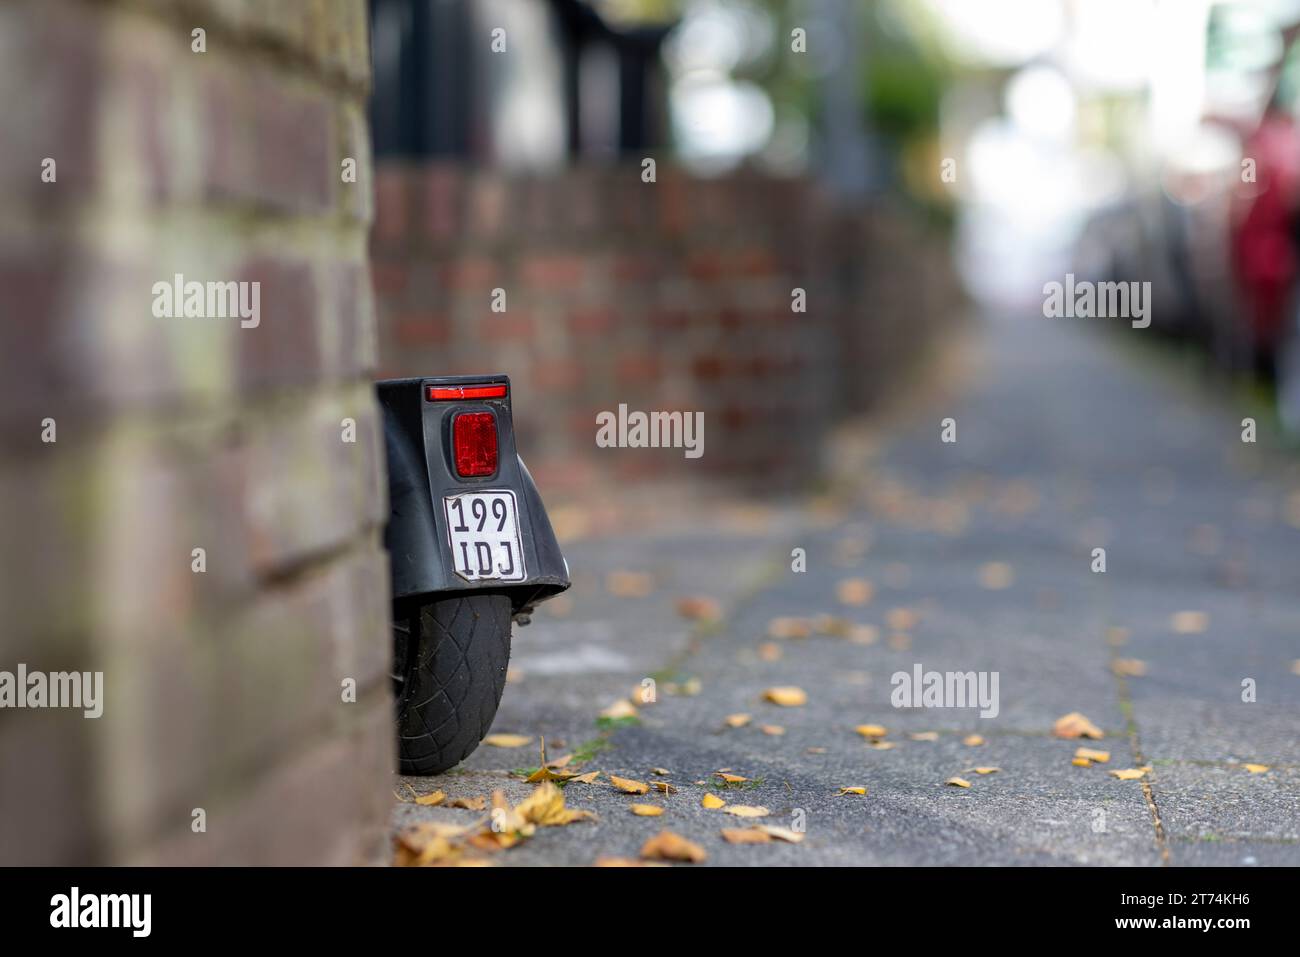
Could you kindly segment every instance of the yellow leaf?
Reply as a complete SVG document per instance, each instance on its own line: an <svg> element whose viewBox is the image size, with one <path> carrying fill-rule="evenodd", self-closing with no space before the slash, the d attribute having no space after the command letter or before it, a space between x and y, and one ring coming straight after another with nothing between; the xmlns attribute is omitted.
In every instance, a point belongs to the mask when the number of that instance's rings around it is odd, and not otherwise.
<svg viewBox="0 0 1300 957"><path fill-rule="evenodd" d="M515 813L526 822L542 826L563 826L579 820L594 818L593 814L588 811L565 808L564 792L550 782L544 782L535 788L531 795L513 809Z"/></svg>
<svg viewBox="0 0 1300 957"><path fill-rule="evenodd" d="M784 652L781 646L773 642L764 642L758 646L757 651L758 656L762 661L769 662L779 661L783 656Z"/></svg>
<svg viewBox="0 0 1300 957"><path fill-rule="evenodd" d="M600 712L600 717L610 719L619 719L631 717L636 717L638 713L636 706L630 701L626 699L619 699Z"/></svg>
<svg viewBox="0 0 1300 957"><path fill-rule="evenodd" d="M778 725L765 724L759 727L762 733L769 736L780 736L785 734L785 728Z"/></svg>
<svg viewBox="0 0 1300 957"><path fill-rule="evenodd" d="M914 628L918 620L917 614L909 608L899 607L890 610L886 616L886 622L890 630L904 632L909 631Z"/></svg>
<svg viewBox="0 0 1300 957"><path fill-rule="evenodd" d="M800 843L804 838L804 834L787 828L772 825L760 824L755 824L753 828L774 838L790 843Z"/></svg>
<svg viewBox="0 0 1300 957"><path fill-rule="evenodd" d="M985 775L995 773L1000 771L1000 767L986 766L972 768L971 770L980 775Z"/></svg>
<svg viewBox="0 0 1300 957"><path fill-rule="evenodd" d="M1071 712L1058 719L1054 724L1053 731L1056 736L1064 738L1083 738L1100 739L1104 737L1104 733L1080 712Z"/></svg>
<svg viewBox="0 0 1300 957"><path fill-rule="evenodd" d="M740 728L746 726L751 720L751 715L747 713L738 713L729 715L724 719L724 723L729 727L734 728Z"/></svg>
<svg viewBox="0 0 1300 957"><path fill-rule="evenodd" d="M887 727L876 724L864 724L855 727L854 731L865 738L874 739L884 737L887 733Z"/></svg>
<svg viewBox="0 0 1300 957"><path fill-rule="evenodd" d="M643 782L624 778L613 775L609 775L610 782L615 788L624 793L633 794L643 794L647 793L649 789L649 785Z"/></svg>
<svg viewBox="0 0 1300 957"><path fill-rule="evenodd" d="M771 812L765 807L757 806L731 805L723 808L724 813L747 818L768 816Z"/></svg>
<svg viewBox="0 0 1300 957"><path fill-rule="evenodd" d="M591 784L598 778L601 773L600 771L593 771L583 774L574 776L570 779L570 783L576 783Z"/></svg>
<svg viewBox="0 0 1300 957"><path fill-rule="evenodd" d="M715 621L721 619L721 608L717 601L711 598L700 596L689 596L678 599L675 606L679 615L690 620L707 621Z"/></svg>
<svg viewBox="0 0 1300 957"><path fill-rule="evenodd" d="M1113 661L1111 666L1114 674L1121 677L1141 677L1146 675L1147 671L1146 663L1138 659L1120 658Z"/></svg>
<svg viewBox="0 0 1300 957"><path fill-rule="evenodd" d="M1208 615L1202 611L1180 611L1171 616L1170 626L1174 632L1180 634L1192 634L1204 632L1208 626Z"/></svg>
<svg viewBox="0 0 1300 957"><path fill-rule="evenodd" d="M823 614L814 619L813 626L818 633L831 636L846 637L851 634L853 626L848 620L839 617Z"/></svg>
<svg viewBox="0 0 1300 957"><path fill-rule="evenodd" d="M1004 562L989 562L982 565L979 573L980 583L983 588L990 590L1002 590L1007 588L1014 582L1014 572L1011 566Z"/></svg>
<svg viewBox="0 0 1300 957"><path fill-rule="evenodd" d="M1071 765L1078 767L1090 767L1092 763L1090 759L1083 757L1074 757L1071 761Z"/></svg>
<svg viewBox="0 0 1300 957"><path fill-rule="evenodd" d="M603 856L596 859L593 866L598 867L640 867L667 866L665 865L642 861L631 858L626 858L607 856Z"/></svg>
<svg viewBox="0 0 1300 957"><path fill-rule="evenodd" d="M771 836L758 829L752 828L728 829L721 829L721 836L728 842L734 844L762 844L771 842Z"/></svg>
<svg viewBox="0 0 1300 957"><path fill-rule="evenodd" d="M1075 758L1085 758L1092 762L1105 763L1109 761L1111 752L1084 747L1079 747L1075 753Z"/></svg>
<svg viewBox="0 0 1300 957"><path fill-rule="evenodd" d="M664 807L658 805L640 804L633 804L628 807L632 813L638 816L645 816L650 817L663 815L664 811Z"/></svg>
<svg viewBox="0 0 1300 957"><path fill-rule="evenodd" d="M808 619L784 616L771 619L768 624L767 633L769 637L779 639L801 639L808 638L812 632L812 626Z"/></svg>
<svg viewBox="0 0 1300 957"><path fill-rule="evenodd" d="M425 806L437 806L443 803L446 797L445 791L439 790L434 792L417 797L415 803Z"/></svg>
<svg viewBox="0 0 1300 957"><path fill-rule="evenodd" d="M749 778L724 771L718 771L714 774L725 782L733 784L748 782Z"/></svg>
<svg viewBox="0 0 1300 957"><path fill-rule="evenodd" d="M876 626L868 624L854 624L849 630L846 637L854 644L867 645L873 644L878 640L879 634L879 630Z"/></svg>
<svg viewBox="0 0 1300 957"><path fill-rule="evenodd" d="M920 732L910 734L909 737L913 740L927 742L937 741L939 737L938 732Z"/></svg>
<svg viewBox="0 0 1300 957"><path fill-rule="evenodd" d="M860 786L852 786L850 787L841 787L839 790L839 795L856 795L865 796L867 793L867 788Z"/></svg>
<svg viewBox="0 0 1300 957"><path fill-rule="evenodd" d="M669 860L696 863L706 860L707 854L701 847L671 831L666 830L645 842L640 851L640 857L650 860Z"/></svg>
<svg viewBox="0 0 1300 957"><path fill-rule="evenodd" d="M677 788L668 782L656 781L651 783L653 788L663 793L672 794L677 792Z"/></svg>
<svg viewBox="0 0 1300 957"><path fill-rule="evenodd" d="M865 579L855 578L842 580L837 586L837 598L843 604L853 606L860 606L868 604L872 599L874 592L872 584Z"/></svg>
<svg viewBox="0 0 1300 957"><path fill-rule="evenodd" d="M713 794L707 793L702 797L701 805L707 809L717 809L725 806L725 801Z"/></svg>
<svg viewBox="0 0 1300 957"><path fill-rule="evenodd" d="M952 777L945 782L945 784L962 788L968 788L971 786L969 782L960 777Z"/></svg>
<svg viewBox="0 0 1300 957"><path fill-rule="evenodd" d="M798 707L806 704L807 695L801 688L790 686L778 686L766 690L763 696L765 700L783 707Z"/></svg>
<svg viewBox="0 0 1300 957"><path fill-rule="evenodd" d="M894 748L894 743L886 741L874 741L869 743L867 746L877 750L888 750Z"/></svg>
<svg viewBox="0 0 1300 957"><path fill-rule="evenodd" d="M985 739L981 736L977 734L971 734L963 739L963 744L967 746L980 746L985 744Z"/></svg>
<svg viewBox="0 0 1300 957"><path fill-rule="evenodd" d="M1134 780L1141 779L1147 773L1147 769L1143 768L1135 769L1120 769L1107 772L1112 776L1122 780Z"/></svg>
<svg viewBox="0 0 1300 957"><path fill-rule="evenodd" d="M558 771L554 771L548 766L540 767L525 779L527 783L537 783L547 781L566 781L576 777L576 772L571 772L562 770Z"/></svg>
<svg viewBox="0 0 1300 957"><path fill-rule="evenodd" d="M1270 770L1270 766L1250 763L1242 764L1242 766L1251 773L1254 774L1264 773Z"/></svg>
<svg viewBox="0 0 1300 957"><path fill-rule="evenodd" d="M447 802L446 806L450 808L459 808L477 811L481 811L486 809L487 798L482 796L471 798L456 798Z"/></svg>
<svg viewBox="0 0 1300 957"><path fill-rule="evenodd" d="M493 747L508 748L516 748L524 746L531 742L532 737L523 735L501 733L503 734L492 734L483 739L483 743Z"/></svg>

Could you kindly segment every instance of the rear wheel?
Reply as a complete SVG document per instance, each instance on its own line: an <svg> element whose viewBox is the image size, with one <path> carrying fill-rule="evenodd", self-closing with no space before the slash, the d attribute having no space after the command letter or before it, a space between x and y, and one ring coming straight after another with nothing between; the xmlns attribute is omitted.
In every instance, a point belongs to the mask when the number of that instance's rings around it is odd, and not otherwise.
<svg viewBox="0 0 1300 957"><path fill-rule="evenodd" d="M472 752L487 733L493 720L503 691L510 650L511 602L508 596L479 593L443 599L413 609L407 617L394 623L394 688L397 701L397 728L400 771L405 774L426 775L449 770Z"/></svg>

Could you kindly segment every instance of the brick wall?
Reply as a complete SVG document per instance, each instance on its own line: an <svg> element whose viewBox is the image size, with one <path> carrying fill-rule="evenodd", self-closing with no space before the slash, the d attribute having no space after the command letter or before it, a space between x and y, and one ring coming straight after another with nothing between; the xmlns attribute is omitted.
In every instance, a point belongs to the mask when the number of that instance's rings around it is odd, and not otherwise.
<svg viewBox="0 0 1300 957"><path fill-rule="evenodd" d="M92 720L70 711L0 710L0 862L346 863L382 858L392 759L386 560L379 537L385 513L381 434L370 385L377 352L366 246L372 191L364 104L370 73L364 2L0 0L0 437L4 453L0 465L0 669L104 671L104 716ZM157 318L152 287L178 273L190 281L260 281L260 325L248 329L232 318ZM357 183L343 182L343 161L358 161ZM206 550L206 572L192 571L194 548ZM192 50L196 27L205 30L206 52ZM55 422L56 442L41 441L46 419ZM45 158L54 159L54 182L42 181ZM344 419L356 420L355 442L345 441ZM343 701L348 679L356 682L356 703ZM206 814L206 832L194 831L195 809Z"/></svg>
<svg viewBox="0 0 1300 957"><path fill-rule="evenodd" d="M944 238L885 208L848 213L804 179L775 179L747 172L716 179L695 179L660 162L656 183L642 183L640 163L576 169L530 178L447 165L386 162L379 165L372 256L380 322L380 365L385 375L507 372L516 386L514 409L521 451L548 497L580 497L600 487L702 476L765 492L816 481L826 429L905 381L911 362L955 311L958 296ZM632 410L697 410L705 412L705 454L691 461L676 449L596 449L596 415L623 402ZM806 290L806 313L792 311L792 289ZM493 311L493 290L505 291L505 312Z"/></svg>

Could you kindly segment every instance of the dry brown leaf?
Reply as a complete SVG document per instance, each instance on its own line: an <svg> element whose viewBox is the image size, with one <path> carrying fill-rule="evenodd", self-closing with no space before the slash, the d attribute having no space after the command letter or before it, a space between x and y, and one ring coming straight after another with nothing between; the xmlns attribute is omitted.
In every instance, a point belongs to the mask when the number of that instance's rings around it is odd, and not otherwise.
<svg viewBox="0 0 1300 957"><path fill-rule="evenodd" d="M1074 756L1077 758L1085 758L1092 762L1105 763L1109 762L1111 752L1084 747L1079 747L1076 751Z"/></svg>
<svg viewBox="0 0 1300 957"><path fill-rule="evenodd" d="M628 806L633 815L650 817L663 815L665 809L661 805L639 804L632 804Z"/></svg>
<svg viewBox="0 0 1300 957"><path fill-rule="evenodd" d="M887 727L876 724L864 724L854 727L855 732L867 739L876 739L881 738L887 735Z"/></svg>
<svg viewBox="0 0 1300 957"><path fill-rule="evenodd" d="M729 715L724 719L724 723L731 728L740 728L746 726L751 720L752 716L747 713L737 713Z"/></svg>
<svg viewBox="0 0 1300 957"><path fill-rule="evenodd" d="M1078 712L1072 712L1061 717L1054 723L1053 732L1057 737L1066 738L1082 738L1101 739L1105 734L1083 715Z"/></svg>
<svg viewBox="0 0 1300 957"><path fill-rule="evenodd" d="M792 686L778 686L766 690L763 695L764 700L785 707L796 707L803 706L807 701L807 696L803 689Z"/></svg>
<svg viewBox="0 0 1300 957"><path fill-rule="evenodd" d="M721 836L728 842L734 844L762 844L771 842L771 836L756 828L728 829L721 829Z"/></svg>
<svg viewBox="0 0 1300 957"><path fill-rule="evenodd" d="M608 572L605 581L606 588L611 594L621 597L645 597L653 591L654 584L652 576L646 573L618 570Z"/></svg>
<svg viewBox="0 0 1300 957"><path fill-rule="evenodd" d="M671 771L665 768L659 767L655 767L651 769L651 773L656 775L665 776L671 774Z"/></svg>
<svg viewBox="0 0 1300 957"><path fill-rule="evenodd" d="M1241 765L1248 771L1253 774L1265 773L1270 770L1270 766L1260 764L1248 763Z"/></svg>
<svg viewBox="0 0 1300 957"><path fill-rule="evenodd" d="M905 632L913 630L918 620L918 616L912 609L905 607L899 607L890 610L886 616L886 623L892 631Z"/></svg>
<svg viewBox="0 0 1300 957"><path fill-rule="evenodd" d="M527 783L538 783L548 781L567 781L577 777L576 772L561 770L552 770L551 766L543 765L533 772L525 779Z"/></svg>
<svg viewBox="0 0 1300 957"><path fill-rule="evenodd" d="M787 616L780 616L770 620L767 627L767 633L769 637L777 639L801 639L808 638L812 632L812 625L807 619Z"/></svg>
<svg viewBox="0 0 1300 957"><path fill-rule="evenodd" d="M854 644L867 645L873 644L878 640L879 630L876 626L868 624L855 624L850 629L846 637Z"/></svg>
<svg viewBox="0 0 1300 957"><path fill-rule="evenodd" d="M862 606L867 604L872 600L874 589L870 581L859 578L841 580L837 586L837 598L843 604L853 606Z"/></svg>
<svg viewBox="0 0 1300 957"><path fill-rule="evenodd" d="M758 806L730 805L722 809L726 813L741 817L751 818L768 816L770 812L766 807Z"/></svg>
<svg viewBox="0 0 1300 957"><path fill-rule="evenodd" d="M610 782L615 788L624 793L633 794L646 794L650 786L646 783L613 775L609 775Z"/></svg>
<svg viewBox="0 0 1300 957"><path fill-rule="evenodd" d="M841 795L854 795L865 796L867 793L867 788L860 786L851 786L849 787L840 787L838 794Z"/></svg>
<svg viewBox="0 0 1300 957"><path fill-rule="evenodd" d="M535 788L531 795L514 808L514 812L526 822L542 826L562 826L581 820L595 818L590 811L566 808L563 791L551 782L544 782Z"/></svg>
<svg viewBox="0 0 1300 957"><path fill-rule="evenodd" d="M690 620L703 621L718 621L722 616L721 607L717 601L711 598L702 596L688 596L677 599L675 606L678 614Z"/></svg>
<svg viewBox="0 0 1300 957"><path fill-rule="evenodd" d="M450 808L458 808L476 811L482 811L486 809L487 799L484 795L479 797L469 798L462 797L453 799L447 802L446 806Z"/></svg>
<svg viewBox="0 0 1300 957"><path fill-rule="evenodd" d="M640 856L645 859L679 861L694 863L701 862L707 858L707 853L698 845L666 829L644 843L640 851Z"/></svg>
<svg viewBox="0 0 1300 957"><path fill-rule="evenodd" d="M1137 768L1135 769L1119 769L1108 772L1111 776L1121 780L1136 780L1144 777L1148 769L1144 768Z"/></svg>
<svg viewBox="0 0 1300 957"><path fill-rule="evenodd" d="M1208 615L1202 611L1185 611L1177 612L1171 616L1170 626L1174 632L1180 634L1192 634L1205 632L1208 626Z"/></svg>
<svg viewBox="0 0 1300 957"><path fill-rule="evenodd" d="M1296 659L1296 660L1292 662L1291 669L1291 673L1295 675L1300 676L1300 659Z"/></svg>
<svg viewBox="0 0 1300 957"><path fill-rule="evenodd" d="M981 735L975 734L967 735L963 740L963 744L967 746L981 746L985 744L985 740Z"/></svg>
<svg viewBox="0 0 1300 957"><path fill-rule="evenodd" d="M724 769L714 773L725 782L734 784L747 782L749 779L743 776L732 773Z"/></svg>
<svg viewBox="0 0 1300 957"><path fill-rule="evenodd" d="M668 782L660 781L651 782L654 789L663 793L670 794L677 793L677 788Z"/></svg>
<svg viewBox="0 0 1300 957"><path fill-rule="evenodd" d="M767 662L774 662L779 660L783 657L784 651L781 646L773 642L764 642L758 646L757 653L760 660Z"/></svg>
<svg viewBox="0 0 1300 957"><path fill-rule="evenodd" d="M701 803L702 807L709 809L716 809L724 807L726 802L712 793L708 793L703 796Z"/></svg>
<svg viewBox="0 0 1300 957"><path fill-rule="evenodd" d="M1111 667L1114 674L1121 677L1141 677L1147 675L1147 666L1145 662L1137 659L1125 658L1120 658L1113 661Z"/></svg>
<svg viewBox="0 0 1300 957"><path fill-rule="evenodd" d="M814 630L820 634L838 637L846 637L852 632L853 624L844 618L825 614L820 614L813 621Z"/></svg>
<svg viewBox="0 0 1300 957"><path fill-rule="evenodd" d="M583 774L576 775L569 779L571 783L575 783L592 784L600 775L601 771L594 771Z"/></svg>
<svg viewBox="0 0 1300 957"><path fill-rule="evenodd" d="M970 782L960 777L955 776L947 780L944 784L961 788L967 788L971 787Z"/></svg>
<svg viewBox="0 0 1300 957"><path fill-rule="evenodd" d="M639 714L636 706L630 701L626 699L619 699L611 704L600 712L600 717L610 719L621 719L631 717L635 717Z"/></svg>
<svg viewBox="0 0 1300 957"><path fill-rule="evenodd" d="M789 843L800 843L804 838L804 834L791 829L773 825L761 824L755 824L753 828L779 840Z"/></svg>
<svg viewBox="0 0 1300 957"><path fill-rule="evenodd" d="M504 748L517 748L529 744L532 740L531 736L515 734L500 733L489 735L483 739L482 743L490 746Z"/></svg>
<svg viewBox="0 0 1300 957"><path fill-rule="evenodd" d="M762 733L769 736L780 736L785 734L785 727L777 725L765 724L760 726Z"/></svg>
<svg viewBox="0 0 1300 957"><path fill-rule="evenodd" d="M423 806L437 806L443 803L446 798L446 792L439 790L417 797L414 802Z"/></svg>

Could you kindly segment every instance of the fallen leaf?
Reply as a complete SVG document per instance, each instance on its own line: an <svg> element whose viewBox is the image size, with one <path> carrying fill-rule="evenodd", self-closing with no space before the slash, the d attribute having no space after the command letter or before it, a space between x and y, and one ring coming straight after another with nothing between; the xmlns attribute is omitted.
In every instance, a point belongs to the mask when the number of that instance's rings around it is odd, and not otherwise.
<svg viewBox="0 0 1300 957"><path fill-rule="evenodd" d="M886 623L891 630L904 632L912 630L918 621L918 615L909 608L899 607L890 610L886 616Z"/></svg>
<svg viewBox="0 0 1300 957"><path fill-rule="evenodd" d="M855 732L864 737L870 739L875 739L884 737L887 733L887 727L876 724L864 724L854 727Z"/></svg>
<svg viewBox="0 0 1300 957"><path fill-rule="evenodd" d="M1144 768L1138 768L1134 769L1121 769L1108 772L1111 776L1121 780L1136 780L1142 778L1146 774L1148 769Z"/></svg>
<svg viewBox="0 0 1300 957"><path fill-rule="evenodd" d="M446 792L439 790L417 797L415 803L425 806L437 806L443 803L446 798Z"/></svg>
<svg viewBox="0 0 1300 957"><path fill-rule="evenodd" d="M516 748L524 746L531 742L532 737L523 735L502 733L500 734L491 734L484 738L482 743L495 747L506 748Z"/></svg>
<svg viewBox="0 0 1300 957"><path fill-rule="evenodd" d="M690 620L703 621L715 621L721 618L721 608L717 601L711 598L700 596L690 596L679 598L676 602L675 606L679 615Z"/></svg>
<svg viewBox="0 0 1300 957"><path fill-rule="evenodd" d="M910 649L912 641L911 634L904 632L897 632L890 635L888 639L888 644L892 651L906 651Z"/></svg>
<svg viewBox="0 0 1300 957"><path fill-rule="evenodd" d="M1191 634L1204 632L1208 626L1208 615L1202 611L1179 611L1171 616L1171 627L1174 632L1180 634Z"/></svg>
<svg viewBox="0 0 1300 957"><path fill-rule="evenodd" d="M867 793L867 788L860 786L852 786L850 787L840 787L838 794L841 795L854 795L865 796Z"/></svg>
<svg viewBox="0 0 1300 957"><path fill-rule="evenodd" d="M640 867L665 866L632 858L628 858L608 856L603 856L596 859L593 866L598 867Z"/></svg>
<svg viewBox="0 0 1300 957"><path fill-rule="evenodd" d="M514 812L526 822L542 826L562 826L581 820L595 818L590 811L566 808L563 790L548 781L537 786L531 795L514 808Z"/></svg>
<svg viewBox="0 0 1300 957"><path fill-rule="evenodd" d="M572 772L563 770L552 770L551 766L543 765L533 772L525 779L527 783L538 783L548 781L567 781L577 777L576 772Z"/></svg>
<svg viewBox="0 0 1300 957"><path fill-rule="evenodd" d="M471 798L456 798L447 802L446 806L450 808L459 808L477 811L481 811L486 809L487 799L483 796Z"/></svg>
<svg viewBox="0 0 1300 957"><path fill-rule="evenodd" d="M1107 763L1110 759L1110 752L1084 747L1079 747L1075 753L1075 758L1085 758L1091 761L1101 763Z"/></svg>
<svg viewBox="0 0 1300 957"><path fill-rule="evenodd" d="M600 775L601 771L594 771L583 774L576 775L569 779L569 783L575 783L592 784Z"/></svg>
<svg viewBox="0 0 1300 957"><path fill-rule="evenodd" d="M767 662L774 662L779 660L783 657L784 651L781 646L773 642L764 642L757 647L757 654L761 660Z"/></svg>
<svg viewBox="0 0 1300 957"><path fill-rule="evenodd" d="M913 740L927 742L937 741L939 737L938 732L919 732L910 734L909 737Z"/></svg>
<svg viewBox="0 0 1300 957"><path fill-rule="evenodd" d="M705 809L717 809L725 806L725 801L713 794L705 794L702 799L701 804Z"/></svg>
<svg viewBox="0 0 1300 957"><path fill-rule="evenodd" d="M724 719L724 723L731 728L740 728L746 726L751 720L752 716L747 713L737 713L729 715Z"/></svg>
<svg viewBox="0 0 1300 957"><path fill-rule="evenodd" d="M983 766L981 767L976 767L969 770L980 775L985 775L999 772L1001 769L995 766Z"/></svg>
<svg viewBox="0 0 1300 957"><path fill-rule="evenodd" d="M765 700L783 707L796 707L803 706L807 701L807 695L801 688L790 686L780 686L767 689L763 695Z"/></svg>
<svg viewBox="0 0 1300 957"><path fill-rule="evenodd" d="M800 843L804 838L804 834L791 829L778 826L763 824L755 824L752 828L779 840L789 843Z"/></svg>
<svg viewBox="0 0 1300 957"><path fill-rule="evenodd" d="M816 617L813 622L814 630L820 634L838 637L847 637L854 626L846 619L836 616L823 614Z"/></svg>
<svg viewBox="0 0 1300 957"><path fill-rule="evenodd" d="M654 584L652 576L646 573L617 570L608 573L605 580L606 589L612 594L621 597L645 597L653 591Z"/></svg>
<svg viewBox="0 0 1300 957"><path fill-rule="evenodd" d="M785 616L781 616L771 619L768 624L767 633L769 637L779 639L801 639L808 638L812 632L812 626L808 619Z"/></svg>
<svg viewBox="0 0 1300 957"><path fill-rule="evenodd" d="M805 749L805 753L814 754L824 754L828 750L824 747L815 746L811 746Z"/></svg>
<svg viewBox="0 0 1300 957"><path fill-rule="evenodd" d="M1300 659L1296 659L1291 666L1291 672L1295 675L1300 676Z"/></svg>
<svg viewBox="0 0 1300 957"><path fill-rule="evenodd" d="M1270 770L1270 766L1259 764L1248 763L1241 765L1251 773L1254 774L1264 773Z"/></svg>
<svg viewBox="0 0 1300 957"><path fill-rule="evenodd" d="M743 776L723 771L719 771L714 774L728 784L746 783L749 779Z"/></svg>
<svg viewBox="0 0 1300 957"><path fill-rule="evenodd" d="M1014 572L1011 566L1004 562L987 562L980 567L979 576L981 587L990 590L1002 590L1007 588L1014 582Z"/></svg>
<svg viewBox="0 0 1300 957"><path fill-rule="evenodd" d="M885 741L871 741L867 746L876 750L889 750L894 748L895 746L893 742Z"/></svg>
<svg viewBox="0 0 1300 957"><path fill-rule="evenodd" d="M1079 712L1072 712L1061 717L1054 723L1053 732L1057 737L1068 738L1083 738L1100 739L1104 737L1103 732Z"/></svg>
<svg viewBox="0 0 1300 957"><path fill-rule="evenodd" d="M952 777L945 782L946 785L954 786L962 788L968 788L971 786L969 782L960 777Z"/></svg>
<svg viewBox="0 0 1300 957"><path fill-rule="evenodd" d="M668 782L659 781L650 782L654 789L663 793L670 794L677 793L677 788Z"/></svg>
<svg viewBox="0 0 1300 957"><path fill-rule="evenodd" d="M600 712L600 717L614 720L638 716L638 711L635 705L630 701L626 699L619 699Z"/></svg>
<svg viewBox="0 0 1300 957"><path fill-rule="evenodd" d="M853 643L863 645L869 645L873 644L878 640L879 630L876 626L868 624L856 624L851 627L846 637Z"/></svg>
<svg viewBox="0 0 1300 957"><path fill-rule="evenodd" d="M515 667L508 667L506 675L506 684L513 684L522 681L525 675L522 670Z"/></svg>
<svg viewBox="0 0 1300 957"><path fill-rule="evenodd" d="M1129 629L1121 626L1109 626L1106 630L1106 636L1108 644L1112 647L1119 647L1123 645L1127 642L1129 635Z"/></svg>
<svg viewBox="0 0 1300 957"><path fill-rule="evenodd" d="M778 725L765 724L760 726L762 733L769 736L780 736L785 734L785 728Z"/></svg>
<svg viewBox="0 0 1300 957"><path fill-rule="evenodd" d="M651 769L651 773L657 775L666 776L672 772L665 768L660 767L656 767Z"/></svg>
<svg viewBox="0 0 1300 957"><path fill-rule="evenodd" d="M985 740L981 735L975 734L971 734L963 739L963 744L967 746L981 746L985 744Z"/></svg>
<svg viewBox="0 0 1300 957"><path fill-rule="evenodd" d="M613 775L609 775L610 782L615 788L624 793L633 794L643 794L647 793L649 789L649 785L643 782L624 778Z"/></svg>
<svg viewBox="0 0 1300 957"><path fill-rule="evenodd" d="M721 836L728 842L734 844L762 844L771 842L771 836L756 828L728 829L721 829Z"/></svg>
<svg viewBox="0 0 1300 957"><path fill-rule="evenodd" d="M770 812L766 807L758 806L730 805L722 809L725 813L747 818L768 816Z"/></svg>
<svg viewBox="0 0 1300 957"><path fill-rule="evenodd" d="M1137 659L1121 658L1113 661L1111 667L1113 674L1122 677L1141 677L1147 675L1147 666L1145 662Z"/></svg>
<svg viewBox="0 0 1300 957"><path fill-rule="evenodd" d="M640 851L640 857L650 860L668 860L695 863L701 862L707 858L707 853L698 845L666 829L644 843Z"/></svg>
<svg viewBox="0 0 1300 957"><path fill-rule="evenodd" d="M628 807L634 815L651 817L656 816L661 816L664 812L664 808L658 805L640 804L633 804Z"/></svg>
<svg viewBox="0 0 1300 957"><path fill-rule="evenodd" d="M842 580L837 586L837 598L843 604L853 606L863 606L870 602L874 593L874 589L871 583L864 579L854 578Z"/></svg>
<svg viewBox="0 0 1300 957"><path fill-rule="evenodd" d="M1092 763L1088 758L1079 757L1075 757L1071 759L1071 764L1076 767L1090 767Z"/></svg>

